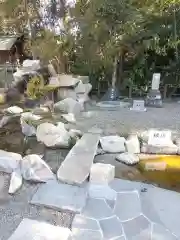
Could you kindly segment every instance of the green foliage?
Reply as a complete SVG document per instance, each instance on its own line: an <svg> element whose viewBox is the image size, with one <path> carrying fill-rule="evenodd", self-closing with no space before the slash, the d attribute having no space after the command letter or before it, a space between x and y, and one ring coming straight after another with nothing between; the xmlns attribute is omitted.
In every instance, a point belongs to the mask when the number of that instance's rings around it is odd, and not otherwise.
<svg viewBox="0 0 180 240"><path fill-rule="evenodd" d="M179 0L97 0L77 0L74 7L68 7L65 0L60 1L61 8L59 10L56 5L51 4L48 9L48 16L47 20L53 26L55 20L60 19L64 22L64 28L58 36L46 29L46 25L37 25L41 20L39 13L39 1L29 0L4 0L0 5L0 30L7 33L14 32L24 32L29 19L36 30L36 34L33 39L29 44L35 54L39 56L45 62L52 61L55 65L58 72L74 73L80 75L90 75L97 81L100 79L110 79L113 72L113 64L115 57L117 60L117 77L118 85L124 85L133 84L146 86L151 78L152 73L157 71L162 73L164 81L179 81L180 71L179 51L180 49L180 4ZM76 34L71 30L76 27Z"/></svg>

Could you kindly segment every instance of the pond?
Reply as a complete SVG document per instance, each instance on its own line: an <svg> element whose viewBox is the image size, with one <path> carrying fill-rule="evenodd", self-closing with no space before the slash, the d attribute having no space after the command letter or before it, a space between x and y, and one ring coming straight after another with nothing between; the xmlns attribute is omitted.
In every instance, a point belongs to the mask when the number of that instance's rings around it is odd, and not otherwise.
<svg viewBox="0 0 180 240"><path fill-rule="evenodd" d="M117 178L126 179L134 181L139 181L153 184L159 186L163 188L174 190L180 192L180 156L172 156L167 159L166 160L168 168L164 171L145 171L144 168L145 163L153 159L148 159L140 161L140 164L135 166L128 166L115 160L116 154L103 154L95 157L94 162L98 162L111 164L115 166L115 173ZM29 154L44 154L44 158L55 174L60 165L65 158L68 153L68 149L60 149L56 150L50 149L46 149L41 143L37 143L35 138L30 139L27 145L23 145L23 141L24 137L21 132L21 128L18 119L0 129L1 149L8 151L15 152L22 154L24 153ZM158 156L154 161L156 162L163 161L162 157Z"/></svg>

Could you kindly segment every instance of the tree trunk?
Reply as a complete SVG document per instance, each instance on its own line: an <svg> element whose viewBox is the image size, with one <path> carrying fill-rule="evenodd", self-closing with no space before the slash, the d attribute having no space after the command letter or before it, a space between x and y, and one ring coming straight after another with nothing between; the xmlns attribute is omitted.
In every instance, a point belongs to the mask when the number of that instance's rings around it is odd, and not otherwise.
<svg viewBox="0 0 180 240"><path fill-rule="evenodd" d="M122 89L124 84L123 79L123 69L124 57L124 53L125 55L124 51L121 51L119 56L118 58L117 67L116 72L117 70L117 78L118 88L121 89Z"/></svg>
<svg viewBox="0 0 180 240"><path fill-rule="evenodd" d="M117 79L117 57L115 57L114 64L113 65L113 69L112 82L112 87L115 88Z"/></svg>

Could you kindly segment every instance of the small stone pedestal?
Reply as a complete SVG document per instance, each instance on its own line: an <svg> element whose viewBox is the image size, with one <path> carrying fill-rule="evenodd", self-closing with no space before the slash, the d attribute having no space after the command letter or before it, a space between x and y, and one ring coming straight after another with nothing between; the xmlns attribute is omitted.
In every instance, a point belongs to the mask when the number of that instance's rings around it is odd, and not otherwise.
<svg viewBox="0 0 180 240"><path fill-rule="evenodd" d="M160 80L161 74L159 73L154 73L153 75L151 88L148 93L146 99L146 105L152 107L157 107L155 108L162 107L162 99L161 94L159 90Z"/></svg>
<svg viewBox="0 0 180 240"><path fill-rule="evenodd" d="M148 93L146 99L146 105L152 107L157 107L161 108L162 106L162 99L161 94L159 90L155 90L151 89Z"/></svg>
<svg viewBox="0 0 180 240"><path fill-rule="evenodd" d="M114 101L118 100L118 99L120 95L119 90L115 87L110 87L102 98L101 101L101 102L106 101Z"/></svg>

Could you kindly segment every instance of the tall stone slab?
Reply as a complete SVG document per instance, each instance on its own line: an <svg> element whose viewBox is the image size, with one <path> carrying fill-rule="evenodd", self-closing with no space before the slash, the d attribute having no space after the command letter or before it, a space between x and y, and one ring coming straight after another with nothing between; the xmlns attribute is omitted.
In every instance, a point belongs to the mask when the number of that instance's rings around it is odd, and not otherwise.
<svg viewBox="0 0 180 240"><path fill-rule="evenodd" d="M160 81L160 77L161 77L160 73L154 73L153 75L151 88L148 93L146 99L146 104L147 106L156 107L162 107L162 99L161 94L159 89Z"/></svg>
<svg viewBox="0 0 180 240"><path fill-rule="evenodd" d="M82 137L71 150L63 162L58 170L57 175L57 176L59 180L69 184L76 184L78 185L83 183L89 175L92 164L97 151L97 147L99 142L100 136L99 134L95 134L87 133L82 136Z"/></svg>

